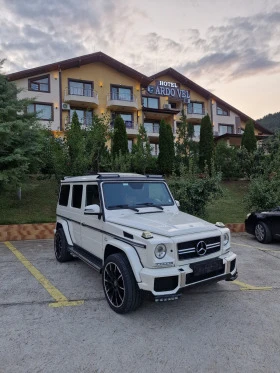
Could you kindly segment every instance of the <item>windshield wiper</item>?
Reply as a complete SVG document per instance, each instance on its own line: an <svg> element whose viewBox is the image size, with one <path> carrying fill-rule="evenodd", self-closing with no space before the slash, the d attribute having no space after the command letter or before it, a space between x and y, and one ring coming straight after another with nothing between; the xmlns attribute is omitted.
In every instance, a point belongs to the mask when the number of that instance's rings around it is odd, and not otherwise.
<svg viewBox="0 0 280 373"><path fill-rule="evenodd" d="M137 203L136 205L140 207L144 206L144 207L148 206L146 207L153 207L157 208L161 210L163 210L163 207L159 205L152 203L148 202L146 203Z"/></svg>
<svg viewBox="0 0 280 373"><path fill-rule="evenodd" d="M118 205L112 205L107 207L108 209L121 208L125 208L130 209L134 211L138 212L140 211L136 208L132 206L125 204L120 204Z"/></svg>

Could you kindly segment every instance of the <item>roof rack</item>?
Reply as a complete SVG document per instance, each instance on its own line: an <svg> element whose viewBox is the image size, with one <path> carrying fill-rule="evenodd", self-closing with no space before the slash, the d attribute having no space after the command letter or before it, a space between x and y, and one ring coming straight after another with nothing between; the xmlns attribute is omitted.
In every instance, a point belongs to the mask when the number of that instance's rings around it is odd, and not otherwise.
<svg viewBox="0 0 280 373"><path fill-rule="evenodd" d="M149 178L163 179L163 175L155 175L147 174L146 177Z"/></svg>
<svg viewBox="0 0 280 373"><path fill-rule="evenodd" d="M120 178L120 175L119 174L115 174L111 173L113 174L103 173L105 174L101 173L98 173L97 179L98 177L98 179L105 178L103 179L108 178Z"/></svg>

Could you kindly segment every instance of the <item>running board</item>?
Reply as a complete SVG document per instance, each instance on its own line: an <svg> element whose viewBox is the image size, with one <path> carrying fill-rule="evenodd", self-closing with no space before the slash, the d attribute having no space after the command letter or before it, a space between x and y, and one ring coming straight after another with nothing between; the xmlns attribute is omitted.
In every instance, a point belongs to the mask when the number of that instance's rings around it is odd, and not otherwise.
<svg viewBox="0 0 280 373"><path fill-rule="evenodd" d="M96 270L100 272L100 271L102 268L102 260L94 255L95 254L90 253L82 248L76 245L72 246L69 246L68 248L70 253L77 257Z"/></svg>

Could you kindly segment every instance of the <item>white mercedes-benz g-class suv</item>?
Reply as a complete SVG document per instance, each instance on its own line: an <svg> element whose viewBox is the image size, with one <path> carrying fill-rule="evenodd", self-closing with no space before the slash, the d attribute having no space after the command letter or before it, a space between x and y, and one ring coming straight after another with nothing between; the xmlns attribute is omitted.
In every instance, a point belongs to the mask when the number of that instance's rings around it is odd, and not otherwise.
<svg viewBox="0 0 280 373"><path fill-rule="evenodd" d="M161 176L120 173L100 173L96 175L73 177L62 179L58 203L54 245L56 259L60 262L65 262L74 257L80 258L102 274L102 280L105 296L111 308L118 313L126 313L135 309L141 304L144 291L150 292L158 302L176 299L180 296L180 290L183 288L212 281L233 280L237 278L236 255L230 250L230 231L221 223L212 224L178 210L179 201L175 201L165 181Z"/></svg>

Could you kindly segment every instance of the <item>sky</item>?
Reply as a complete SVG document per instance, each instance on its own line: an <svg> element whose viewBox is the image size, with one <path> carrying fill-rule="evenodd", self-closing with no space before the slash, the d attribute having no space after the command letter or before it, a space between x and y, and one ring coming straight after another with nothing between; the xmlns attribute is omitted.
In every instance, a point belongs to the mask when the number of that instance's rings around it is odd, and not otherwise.
<svg viewBox="0 0 280 373"><path fill-rule="evenodd" d="M258 119L268 114L280 111L280 0L79 0L27 0L0 0L0 59L6 59L1 73L10 73L94 52L101 51L148 76L167 68L171 67L254 119Z"/></svg>

